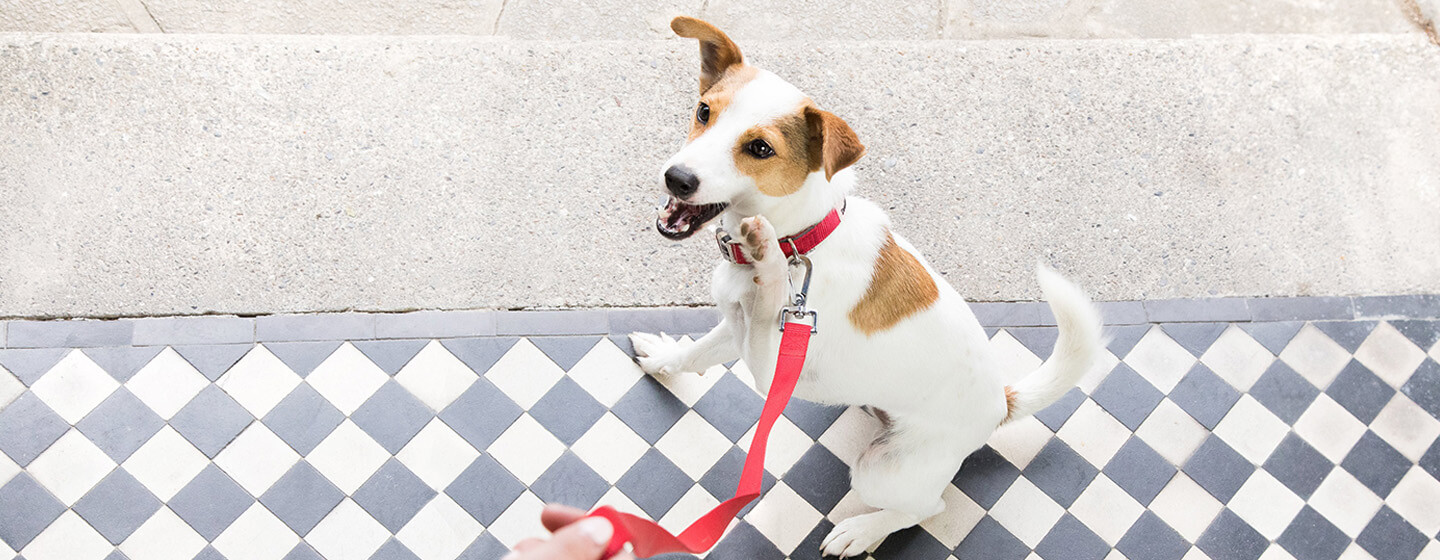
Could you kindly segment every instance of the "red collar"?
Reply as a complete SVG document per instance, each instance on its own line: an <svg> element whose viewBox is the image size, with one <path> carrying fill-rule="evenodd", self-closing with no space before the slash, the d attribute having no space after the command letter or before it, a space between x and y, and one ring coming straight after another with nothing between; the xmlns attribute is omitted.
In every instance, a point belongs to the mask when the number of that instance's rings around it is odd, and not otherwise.
<svg viewBox="0 0 1440 560"><path fill-rule="evenodd" d="M844 209L843 205L840 209L834 209L829 213L818 223L794 235L778 239L782 251L786 257L793 257L797 254L804 255L810 252L822 242L840 225ZM753 264L745 257L739 241L733 241L729 235L722 229L717 229L717 242L724 258L733 263L743 265Z"/></svg>

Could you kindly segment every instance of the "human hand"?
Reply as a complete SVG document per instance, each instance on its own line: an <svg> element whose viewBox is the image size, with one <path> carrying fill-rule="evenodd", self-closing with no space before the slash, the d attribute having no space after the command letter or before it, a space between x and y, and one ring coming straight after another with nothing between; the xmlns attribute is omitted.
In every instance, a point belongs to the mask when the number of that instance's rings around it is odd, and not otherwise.
<svg viewBox="0 0 1440 560"><path fill-rule="evenodd" d="M609 521L602 518L586 518L586 512L572 507L551 505L545 508L541 515L542 526L553 533L551 539L530 538L518 543L510 553L501 560L604 560L603 555L614 531ZM634 560L634 556L626 551L611 557L616 560Z"/></svg>

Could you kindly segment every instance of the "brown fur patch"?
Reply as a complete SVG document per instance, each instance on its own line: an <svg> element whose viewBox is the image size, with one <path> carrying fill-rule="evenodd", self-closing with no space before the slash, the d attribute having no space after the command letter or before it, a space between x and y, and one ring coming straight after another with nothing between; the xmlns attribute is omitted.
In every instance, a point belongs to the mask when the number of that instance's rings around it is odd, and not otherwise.
<svg viewBox="0 0 1440 560"><path fill-rule="evenodd" d="M938 289L933 279L918 260L895 242L892 234L887 230L885 243L882 247L875 263L871 282L864 296L848 314L849 320L855 327L868 335L890 328L905 318L929 307L938 299Z"/></svg>
<svg viewBox="0 0 1440 560"><path fill-rule="evenodd" d="M812 141L802 112L798 111L771 123L753 127L740 135L734 147L733 157L738 170L753 179L761 193L777 197L791 194L799 189L813 169L810 154ZM758 159L748 152L747 145L755 139L763 139L773 148L775 155L765 159Z"/></svg>
<svg viewBox="0 0 1440 560"><path fill-rule="evenodd" d="M691 128L687 141L692 141L716 122L738 92L745 85L754 79L758 73L756 68L744 65L740 65L732 68L725 73L721 79L702 92L700 102L707 104L710 108L709 120L703 124L696 119L694 110L690 113Z"/></svg>
<svg viewBox="0 0 1440 560"><path fill-rule="evenodd" d="M832 179L835 173L852 165L865 154L865 148L854 132L845 121L831 113L807 105L802 111L810 134L809 151L811 170L824 169L827 181Z"/></svg>
<svg viewBox="0 0 1440 560"><path fill-rule="evenodd" d="M739 48L728 36L713 25L702 20L683 16L672 19L671 29L680 36L699 40L702 68L700 79L700 89L702 93L706 91L733 67L743 64L743 56Z"/></svg>
<svg viewBox="0 0 1440 560"><path fill-rule="evenodd" d="M1007 413L1004 422L1008 422L1012 418L1017 405L1017 393L1012 387L1008 385L1004 387L1004 394L1006 401Z"/></svg>

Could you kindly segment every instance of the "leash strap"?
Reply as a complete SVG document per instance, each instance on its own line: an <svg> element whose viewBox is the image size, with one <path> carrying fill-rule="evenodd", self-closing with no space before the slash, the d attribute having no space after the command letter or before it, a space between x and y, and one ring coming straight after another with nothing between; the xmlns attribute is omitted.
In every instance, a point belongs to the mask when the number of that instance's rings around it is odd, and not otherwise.
<svg viewBox="0 0 1440 560"><path fill-rule="evenodd" d="M604 506L591 513L590 517L602 517L610 521L614 528L614 534L604 557L609 558L621 551L626 543L630 543L637 556L643 558L671 552L702 553L713 547L723 534L731 521L746 506L761 495L766 447L771 430L791 398L803 366L813 325L790 321L782 334L774 379L768 394L747 455L735 496L719 505L701 517L678 535L673 535L654 522Z"/></svg>

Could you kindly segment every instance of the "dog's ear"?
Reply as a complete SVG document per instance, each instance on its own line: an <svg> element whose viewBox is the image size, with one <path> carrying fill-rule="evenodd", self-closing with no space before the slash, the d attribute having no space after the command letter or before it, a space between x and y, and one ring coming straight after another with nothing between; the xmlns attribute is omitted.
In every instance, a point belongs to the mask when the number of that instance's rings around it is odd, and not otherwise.
<svg viewBox="0 0 1440 560"><path fill-rule="evenodd" d="M865 154L865 148L860 142L857 136L847 123L833 114L808 105L803 110L809 132L809 155L812 169L824 169L827 181L832 179L835 174L858 161Z"/></svg>
<svg viewBox="0 0 1440 560"><path fill-rule="evenodd" d="M718 81L729 68L743 63L743 56L737 45L714 25L698 19L682 16L672 19L671 29L680 36L699 40L702 65L700 80L700 90L702 94Z"/></svg>

